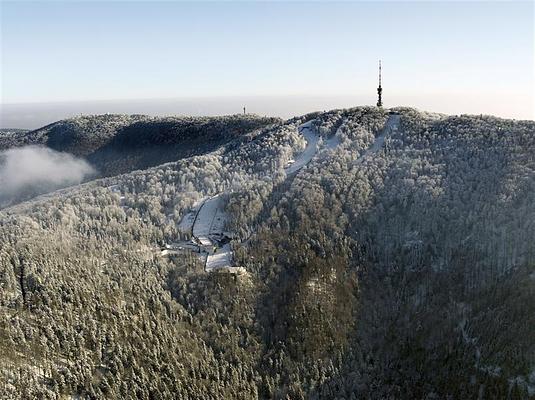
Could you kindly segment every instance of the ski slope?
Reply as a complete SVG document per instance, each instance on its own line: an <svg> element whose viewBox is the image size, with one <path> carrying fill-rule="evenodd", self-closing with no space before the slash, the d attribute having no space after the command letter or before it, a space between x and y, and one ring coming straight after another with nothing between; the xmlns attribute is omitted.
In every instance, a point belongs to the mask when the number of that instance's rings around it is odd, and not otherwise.
<svg viewBox="0 0 535 400"><path fill-rule="evenodd" d="M199 250L206 254L205 271L210 272L220 269L224 269L233 272L233 253L229 243L223 243L229 239L229 233L224 231L228 217L224 209L224 203L222 199L222 192L212 197L205 200L197 209L186 214L178 225L179 230L184 231L192 230L193 241L199 244ZM297 127L307 142L305 148L285 170L287 176L296 173L311 161L318 151L320 146L320 136L312 129L313 119ZM325 149L334 149L340 142L339 137L336 135L321 142L321 147ZM236 271L244 269L236 266Z"/></svg>
<svg viewBox="0 0 535 400"><path fill-rule="evenodd" d="M231 267L233 263L232 260L232 253L231 249L230 244L226 244L221 247L217 248L212 254L208 254L206 260L205 271L210 272L216 269L222 268Z"/></svg>
<svg viewBox="0 0 535 400"><path fill-rule="evenodd" d="M298 128L305 138L307 143L305 148L303 152L298 156L292 164L285 169L286 174L289 175L297 172L309 162L313 158L316 153L318 149L319 136L313 132L311 125L313 121L309 121Z"/></svg>
<svg viewBox="0 0 535 400"><path fill-rule="evenodd" d="M389 116L389 117L384 127L379 135L375 138L374 143L354 162L357 164L362 164L365 159L370 155L376 153L383 147L386 137L390 135L398 129L400 119L400 115L393 114Z"/></svg>
<svg viewBox="0 0 535 400"><path fill-rule="evenodd" d="M334 149L341 143L340 140L339 136L335 134L335 135L323 141L323 147L328 150L332 150Z"/></svg>
<svg viewBox="0 0 535 400"><path fill-rule="evenodd" d="M218 194L205 201L201 206L195 218L192 230L194 237L204 246L209 246L213 244L211 237L214 236L222 236L227 217L223 209L223 204L221 194Z"/></svg>

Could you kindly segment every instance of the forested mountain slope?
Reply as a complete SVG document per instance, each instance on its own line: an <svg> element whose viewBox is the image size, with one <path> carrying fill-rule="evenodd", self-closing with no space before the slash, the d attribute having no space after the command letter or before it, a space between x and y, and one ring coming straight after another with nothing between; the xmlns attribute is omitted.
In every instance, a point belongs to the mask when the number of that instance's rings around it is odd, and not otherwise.
<svg viewBox="0 0 535 400"><path fill-rule="evenodd" d="M309 115L258 129L212 151L140 171L99 180L0 211L0 397L83 398L298 399L413 399L528 398L535 395L535 196L535 123L487 117L434 115L400 107L397 129L383 131L389 113L372 106ZM247 274L206 273L195 252L171 257L162 256L161 245L190 237L177 229L182 218L201 198L224 192L236 265L246 268ZM307 121L325 143L306 166L288 175L286 166L304 150L306 141L298 128Z"/></svg>
<svg viewBox="0 0 535 400"><path fill-rule="evenodd" d="M0 131L0 149L10 148L12 144L23 140L23 136L27 135L28 130L24 129L16 129L2 128Z"/></svg>
<svg viewBox="0 0 535 400"><path fill-rule="evenodd" d="M100 176L108 176L153 166L185 157L208 152L229 141L237 138L250 131L281 121L275 118L260 117L253 115L239 115L220 117L152 117L141 115L126 115L106 114L82 116L60 121L27 133L13 132L0 135L0 150L27 145L43 145L57 151L65 152L87 159L98 171Z"/></svg>

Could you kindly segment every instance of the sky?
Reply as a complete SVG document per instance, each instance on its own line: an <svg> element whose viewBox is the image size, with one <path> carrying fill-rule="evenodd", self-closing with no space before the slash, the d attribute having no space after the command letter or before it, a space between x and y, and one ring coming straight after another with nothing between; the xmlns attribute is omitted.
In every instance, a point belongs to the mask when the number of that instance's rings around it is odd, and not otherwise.
<svg viewBox="0 0 535 400"><path fill-rule="evenodd" d="M121 112L157 114L223 114L240 112L245 104L250 112L288 117L310 111L375 103L378 59L383 61L383 90L385 106L407 105L426 110L453 114L482 113L520 119L535 119L534 2L492 1L344 2L324 1L306 2L262 1L189 2L117 1L1 1L1 94L0 127L33 128L60 118L81 113Z"/></svg>

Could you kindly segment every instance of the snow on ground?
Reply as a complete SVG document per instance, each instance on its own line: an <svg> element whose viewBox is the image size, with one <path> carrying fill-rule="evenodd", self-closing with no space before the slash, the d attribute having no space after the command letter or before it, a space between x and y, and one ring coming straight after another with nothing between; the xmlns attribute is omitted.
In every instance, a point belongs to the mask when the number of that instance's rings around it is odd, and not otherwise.
<svg viewBox="0 0 535 400"><path fill-rule="evenodd" d="M355 161L357 164L361 164L365 159L369 155L378 152L382 147L384 143L386 136L390 135L393 132L397 131L400 119L400 115L390 115L383 129L379 135L375 139L374 143Z"/></svg>
<svg viewBox="0 0 535 400"><path fill-rule="evenodd" d="M194 209L185 215L180 222L178 226L180 230L185 231L191 230L196 243L188 242L181 242L168 245L162 251L162 255L169 255L180 254L185 251L193 251L202 256L205 262L205 270L208 272L218 269L220 270L224 269L234 273L239 273L241 269L232 267L233 263L231 247L229 243L221 245L220 240L229 235L224 230L228 216L225 212L224 207L224 203L220 193L210 198L201 200L194 205Z"/></svg>
<svg viewBox="0 0 535 400"><path fill-rule="evenodd" d="M207 200L202 204L198 212L193 225L193 235L203 246L209 246L213 243L209 236L221 235L226 221L227 217L223 209L223 202L220 194L219 194Z"/></svg>
<svg viewBox="0 0 535 400"><path fill-rule="evenodd" d="M180 222L177 227L179 231L184 232L191 232L195 218L196 213L195 211L191 211L191 212L186 213L182 218Z"/></svg>
<svg viewBox="0 0 535 400"><path fill-rule="evenodd" d="M184 232L192 232L194 222L199 209L207 198L203 198L198 200L192 205L191 210L184 215L179 223L177 227L179 231Z"/></svg>
<svg viewBox="0 0 535 400"><path fill-rule="evenodd" d="M220 236L223 234L227 219L227 214L226 214L220 197L219 197L215 214L210 229L210 236Z"/></svg>
<svg viewBox="0 0 535 400"><path fill-rule="evenodd" d="M165 249L168 250L189 250L197 252L199 252L199 246L195 244L190 241L179 241L181 242L176 242L168 244L165 245Z"/></svg>
<svg viewBox="0 0 535 400"><path fill-rule="evenodd" d="M323 141L323 145L327 150L331 150L337 147L341 142L340 138L341 134L341 130L344 125L346 124L347 120L348 119L344 119L333 136Z"/></svg>
<svg viewBox="0 0 535 400"><path fill-rule="evenodd" d="M331 150L337 147L340 143L340 138L335 133L335 135L323 141L323 147L328 150Z"/></svg>
<svg viewBox="0 0 535 400"><path fill-rule="evenodd" d="M217 270L238 273L246 272L243 267L233 267L233 254L229 243L221 244L220 240L232 236L224 230L228 216L224 209L221 193L207 199L201 199L194 204L191 211L186 213L178 225L178 229L182 231L191 231L195 240L199 245L189 242L173 243L162 250L162 255L168 255L181 254L185 251L192 251L196 252L205 259L205 271L210 272ZM326 150L332 150L340 144L340 136L338 132L330 138L320 141L320 137L312 128L313 121L309 121L298 127L299 132L305 137L306 147L290 164L285 170L288 175L295 173L308 164L318 151L319 147ZM361 163L368 154L375 153L382 147L386 136L397 129L399 115L391 115L388 120L383 130L375 140L373 144L356 162ZM110 188L113 192L118 189Z"/></svg>
<svg viewBox="0 0 535 400"><path fill-rule="evenodd" d="M337 134L327 139L322 139L320 142L320 137L314 130L312 126L313 120L311 120L303 124L298 127L299 132L303 134L307 143L303 152L299 154L296 158L289 161L285 169L287 175L295 173L308 164L318 151L321 146L321 150L331 150L337 147L340 143L340 138Z"/></svg>
<svg viewBox="0 0 535 400"><path fill-rule="evenodd" d="M306 146L303 152L296 157L295 162L285 169L287 175L293 174L298 171L308 163L313 157L317 151L317 148L319 140L319 136L313 132L311 125L313 121L309 121L306 123L301 125L298 129L304 136L307 142Z"/></svg>
<svg viewBox="0 0 535 400"><path fill-rule="evenodd" d="M214 253L207 256L205 269L208 273L216 269L227 268L232 266L232 253L231 249L230 244L226 244L221 247L217 249Z"/></svg>
<svg viewBox="0 0 535 400"><path fill-rule="evenodd" d="M191 230L194 238L202 246L197 248L199 253L206 254L205 269L208 273L217 270L224 270L234 273L244 272L243 267L233 267L233 254L229 243L221 245L219 241L225 236L230 237L224 230L228 216L224 209L221 193L207 199L202 199L195 205L192 210L183 217L178 226L179 230L186 231ZM295 173L308 164L317 152L320 145L320 137L312 128L313 121L309 121L298 128L305 138L306 142L306 147L285 170L288 175ZM356 162L360 163L368 154L377 152L384 144L385 137L398 127L399 116L391 115L381 133L375 140L373 144ZM340 144L340 135L337 134L321 142L321 149L332 150ZM186 249L193 250L188 246L181 245L176 248L170 246L162 251L168 254L176 254Z"/></svg>

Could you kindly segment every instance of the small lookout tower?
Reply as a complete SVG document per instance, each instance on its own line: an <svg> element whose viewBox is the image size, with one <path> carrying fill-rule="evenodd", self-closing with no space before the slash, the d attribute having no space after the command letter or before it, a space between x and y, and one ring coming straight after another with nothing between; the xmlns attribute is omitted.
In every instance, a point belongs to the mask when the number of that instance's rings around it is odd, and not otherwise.
<svg viewBox="0 0 535 400"><path fill-rule="evenodd" d="M382 96L381 75L381 60L379 60L379 85L377 89L378 96L377 107L382 107Z"/></svg>

